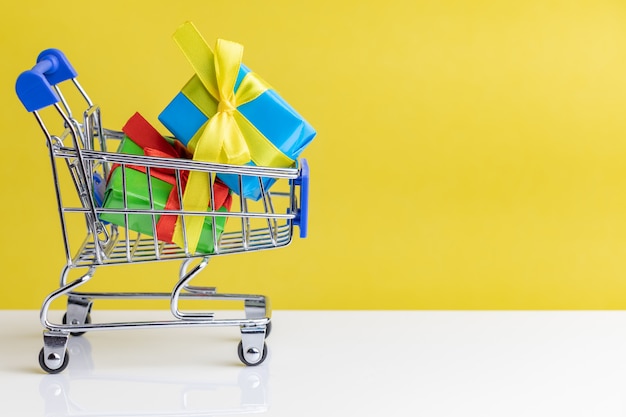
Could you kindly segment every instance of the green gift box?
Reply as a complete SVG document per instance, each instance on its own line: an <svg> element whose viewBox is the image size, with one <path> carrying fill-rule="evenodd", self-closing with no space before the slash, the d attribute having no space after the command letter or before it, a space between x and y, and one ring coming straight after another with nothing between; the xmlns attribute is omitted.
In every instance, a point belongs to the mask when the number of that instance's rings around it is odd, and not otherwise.
<svg viewBox="0 0 626 417"><path fill-rule="evenodd" d="M125 167L114 165L108 179L102 209L139 210L178 210L177 190L175 188L176 181L173 173L169 173L152 167L150 178L141 166L129 165ZM179 154L173 140L166 140L136 112L123 129L126 134L122 140L117 152L125 154L175 157ZM106 211L100 214L100 219L152 237L156 228L158 240L171 243L177 215L163 215L144 213L116 213ZM218 240L223 231L228 217L222 216L205 216L204 222L197 248L198 253L214 253L213 224ZM232 201L229 190L223 183L216 181L213 185L216 211L227 212ZM152 208L149 193L150 186L152 190ZM123 183L123 171L125 175L125 193ZM124 203L124 193L126 197L126 207Z"/></svg>

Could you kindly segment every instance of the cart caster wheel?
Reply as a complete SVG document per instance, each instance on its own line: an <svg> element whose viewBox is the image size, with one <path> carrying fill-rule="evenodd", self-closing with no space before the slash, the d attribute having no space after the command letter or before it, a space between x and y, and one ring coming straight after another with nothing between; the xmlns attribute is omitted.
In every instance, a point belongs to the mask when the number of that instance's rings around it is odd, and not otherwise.
<svg viewBox="0 0 626 417"><path fill-rule="evenodd" d="M84 332L71 332L69 333L73 336L80 336L86 333L86 332L82 331ZM87 314L85 321L85 324L89 324L91 323L91 319L90 314ZM66 312L63 316L62 321L63 324L68 324L67 321L67 314Z"/></svg>
<svg viewBox="0 0 626 417"><path fill-rule="evenodd" d="M265 342L263 345L263 353L258 352L258 349L254 347L249 348L247 353L249 357L261 356L257 361L251 361L247 360L244 354L243 346L243 342L241 340L238 346L238 355L241 362L247 366L255 366L261 364L266 359L268 350Z"/></svg>
<svg viewBox="0 0 626 417"><path fill-rule="evenodd" d="M53 369L47 366L45 362L44 352L44 348L41 348L39 355L39 363L42 369L46 372L50 374L56 374L61 372L68 366L69 360L69 354L67 348L65 351L65 353L62 364L57 368Z"/></svg>

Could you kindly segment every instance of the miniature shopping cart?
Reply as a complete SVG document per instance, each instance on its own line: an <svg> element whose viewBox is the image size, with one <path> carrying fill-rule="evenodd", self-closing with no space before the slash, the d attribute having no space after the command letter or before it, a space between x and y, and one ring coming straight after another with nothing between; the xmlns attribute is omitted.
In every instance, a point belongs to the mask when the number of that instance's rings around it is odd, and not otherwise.
<svg viewBox="0 0 626 417"><path fill-rule="evenodd" d="M237 354L245 365L259 365L268 356L265 340L271 329L271 314L267 297L260 295L217 293L217 288L189 283L206 267L210 257L285 247L291 242L295 226L299 227L300 237L307 237L308 165L303 158L293 168L274 168L207 163L186 159L127 154L115 152L124 136L122 132L107 129L102 126L100 108L92 102L76 79L77 74L62 52L56 49L47 49L38 56L36 65L19 76L16 83L16 92L26 109L33 113L46 137L54 181L66 260L60 276L60 286L46 297L40 311L44 342L39 357L40 366L48 373L60 373L68 364L67 342L69 337L97 330L130 329L188 326L238 326L242 335ZM79 291L79 287L91 280L99 267L180 260L179 275L170 292L97 292ZM172 171L179 191L181 187L181 178L193 171L205 173L209 178L211 200L207 211L161 208L154 204L150 172L162 169ZM122 300L159 299L169 300L171 316L162 321L133 321L98 323L90 321L92 306L95 299L118 299ZM212 226L211 246L198 254L191 251L185 233L185 222L199 215ZM243 301L243 318L219 318L214 313L189 308L188 303L197 301L228 300ZM137 208L128 204L127 182L130 171L141 166L147 174L146 192L149 202L148 208ZM228 212L213 207L214 187L220 174L237 177L240 189L232 194L232 204ZM182 219L184 244L167 243L156 239L157 219L166 215ZM121 172L122 204L119 208L105 208L102 204L104 184L114 168ZM242 182L257 179L261 190L261 198L255 201L243 197ZM61 323L53 323L50 318L51 304L58 299L68 303ZM153 233L130 231L129 222L138 216L150 219ZM117 225L104 219L115 215L123 221ZM80 113L73 113L70 104L80 103ZM218 222L226 219L225 225L218 235ZM267 186L269 178L273 184L271 192ZM180 191L178 207L183 207Z"/></svg>

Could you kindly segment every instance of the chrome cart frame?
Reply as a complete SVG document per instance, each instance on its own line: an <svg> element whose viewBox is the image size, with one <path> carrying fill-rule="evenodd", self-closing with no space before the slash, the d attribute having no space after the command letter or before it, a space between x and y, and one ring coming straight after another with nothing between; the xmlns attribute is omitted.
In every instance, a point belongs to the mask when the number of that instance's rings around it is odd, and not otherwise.
<svg viewBox="0 0 626 417"><path fill-rule="evenodd" d="M216 164L185 159L132 155L115 152L124 133L102 127L100 108L92 102L77 80L77 74L62 52L56 49L49 49L41 52L34 67L20 74L16 83L16 92L26 109L33 114L44 133L49 153L62 232L66 263L62 270L59 287L46 297L40 311L44 342L39 357L40 366L48 373L60 373L68 364L67 342L70 336L92 331L187 326L239 326L241 335L238 351L240 360L247 365L259 365L268 356L265 341L271 327L271 313L267 297L260 295L218 293L215 287L191 285L191 281L205 268L210 257L285 247L291 242L295 226L299 226L300 237L306 237L308 204L308 163L302 158L294 168L273 168ZM170 292L80 292L79 288L91 279L100 267L164 261L182 261L177 279ZM164 168L173 172L178 190L182 189L181 177L192 171L204 172L209 178L211 202L207 211L192 211L181 209L159 209L155 207L150 172ZM130 321L110 323L91 323L91 311L95 299L118 299L122 300L159 299L169 300L172 319L163 321ZM245 318L217 319L212 312L183 310L180 300L243 300ZM185 220L195 216L211 219L214 244L211 251L204 253L191 253L186 234ZM148 180L149 208L130 207L127 202L128 194L126 179L128 172L138 166L144 167ZM218 175L236 175L239 180L239 192L232 195L232 205L229 211L219 211L213 206L214 184ZM114 166L121 170L124 206L114 209L102 207L102 187ZM157 240L157 218L166 215L177 215L182 221L184 245L177 245ZM258 178L262 193L259 202L242 197L242 180L251 177ZM129 230L129 217L138 215L151 218L153 234L142 234ZM67 298L67 307L62 323L53 323L49 316L53 301ZM76 117L71 109L66 84L71 93L86 103L86 109ZM120 225L109 223L100 218L107 214L121 216L125 221ZM218 236L216 229L216 218L227 218L225 230ZM264 185L265 178L271 178L274 184L271 192ZM76 227L75 217L83 218L84 227ZM71 271L80 271L78 278L70 277ZM183 194L179 190L178 200L180 208Z"/></svg>

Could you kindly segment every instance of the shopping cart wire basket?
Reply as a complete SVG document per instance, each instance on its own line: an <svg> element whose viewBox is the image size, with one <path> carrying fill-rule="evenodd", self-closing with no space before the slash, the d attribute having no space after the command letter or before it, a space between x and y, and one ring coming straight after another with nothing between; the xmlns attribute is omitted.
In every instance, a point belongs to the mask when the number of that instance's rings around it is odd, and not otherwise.
<svg viewBox="0 0 626 417"><path fill-rule="evenodd" d="M302 239L307 233L309 169L306 159L300 159L292 168L275 168L208 163L186 159L116 153L125 133L108 129L102 125L100 108L92 102L77 80L77 73L59 49L48 49L41 52L34 67L20 74L16 82L16 93L26 109L34 115L45 136L51 164L66 261L60 275L60 285L44 299L39 317L43 327L43 346L39 355L39 364L47 373L58 373L67 367L69 359L67 348L68 338L92 331L187 326L238 326L242 335L237 354L245 365L259 365L268 356L265 341L271 327L271 311L268 298L262 295L218 293L215 287L192 285L191 281L205 268L211 257L285 247L291 242L297 225ZM180 260L178 276L169 292L95 292L79 291L79 287L90 281L99 267ZM164 169L173 173L178 190L182 189L182 178L193 170L209 176L210 198L207 211L184 210L180 191L178 209L159 207L155 202L151 172ZM91 322L91 311L95 299L137 300L142 299L168 299L172 317L162 321ZM217 318L214 313L181 306L181 300L226 300L243 302L243 318ZM240 193L232 193L232 206L226 211L213 207L216 179L220 173L239 177ZM186 235L185 221L200 215L208 225L210 244L204 252L192 253ZM179 245L158 240L157 223L160 216L177 216L181 220L184 244ZM145 171L147 205L139 207L129 204L128 179L136 166ZM117 209L103 206L105 182L114 167L121 173L121 204ZM261 199L255 201L242 197L242 181L257 178L261 188ZM68 303L61 323L53 323L49 316L52 303L60 299ZM130 230L129 224L137 217L147 221L152 230L142 233ZM70 94L80 102L80 113L72 113ZM274 184L271 191L264 186L268 177ZM102 219L119 218L117 224Z"/></svg>

